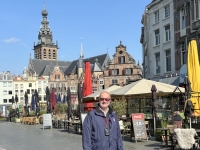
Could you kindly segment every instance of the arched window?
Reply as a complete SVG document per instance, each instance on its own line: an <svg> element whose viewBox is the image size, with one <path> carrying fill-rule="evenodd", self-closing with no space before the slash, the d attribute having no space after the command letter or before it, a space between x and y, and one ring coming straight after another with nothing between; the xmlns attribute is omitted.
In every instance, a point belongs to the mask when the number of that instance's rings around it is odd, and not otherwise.
<svg viewBox="0 0 200 150"><path fill-rule="evenodd" d="M45 59L46 57L46 49L44 49L43 56Z"/></svg>
<svg viewBox="0 0 200 150"><path fill-rule="evenodd" d="M51 50L49 49L48 55L49 53L49 59L51 59Z"/></svg>
<svg viewBox="0 0 200 150"><path fill-rule="evenodd" d="M54 49L53 52L53 59L56 59L56 53Z"/></svg>

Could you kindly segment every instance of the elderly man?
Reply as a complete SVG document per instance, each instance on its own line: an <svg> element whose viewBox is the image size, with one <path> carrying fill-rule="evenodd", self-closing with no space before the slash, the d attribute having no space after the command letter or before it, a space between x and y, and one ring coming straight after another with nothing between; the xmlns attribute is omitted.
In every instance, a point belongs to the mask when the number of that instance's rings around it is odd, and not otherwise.
<svg viewBox="0 0 200 150"><path fill-rule="evenodd" d="M83 146L83 150L123 150L123 144L120 129L118 120L117 116L110 106L111 97L109 93L104 91L100 94L99 99L99 103L97 106L97 108L89 112L85 119L83 123L83 131L82 138Z"/></svg>

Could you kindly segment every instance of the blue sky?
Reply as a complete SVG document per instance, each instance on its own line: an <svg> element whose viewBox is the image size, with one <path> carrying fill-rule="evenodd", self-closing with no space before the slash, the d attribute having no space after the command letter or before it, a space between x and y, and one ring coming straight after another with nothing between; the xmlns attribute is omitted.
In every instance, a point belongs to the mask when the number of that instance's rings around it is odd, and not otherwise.
<svg viewBox="0 0 200 150"><path fill-rule="evenodd" d="M58 41L59 48L58 55L58 60L63 60L70 61L78 59L80 52L81 37L82 39L83 49L85 58L103 54L108 52L111 58L115 52L115 48L119 45L120 41L127 47L127 52L131 54L136 61L142 63L142 46L140 42L141 30L142 25L141 22L142 15L145 9L145 6L149 4L152 0L56 0L46 0L45 5L48 12L48 19L51 30L53 34L53 40L54 42ZM40 28L42 17L41 13L44 8L44 0L0 0L0 49L1 53L0 58L0 72L10 71L16 75L20 74L21 75L24 68L28 66L28 62L31 54L32 58L34 57L33 44L38 42L38 32Z"/></svg>

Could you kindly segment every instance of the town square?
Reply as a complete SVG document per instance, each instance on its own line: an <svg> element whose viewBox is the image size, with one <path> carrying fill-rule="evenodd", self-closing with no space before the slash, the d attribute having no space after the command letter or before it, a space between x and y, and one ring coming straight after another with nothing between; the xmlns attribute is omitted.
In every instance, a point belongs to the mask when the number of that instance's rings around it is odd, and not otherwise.
<svg viewBox="0 0 200 150"><path fill-rule="evenodd" d="M117 1L96 0L80 1L64 1L39 0L37 1L0 1L0 20L2 24L0 39L1 54L0 61L0 150L55 150L59 149L76 150L144 150L157 150L200 149L200 69L199 65L200 51L200 0L169 0Z"/></svg>

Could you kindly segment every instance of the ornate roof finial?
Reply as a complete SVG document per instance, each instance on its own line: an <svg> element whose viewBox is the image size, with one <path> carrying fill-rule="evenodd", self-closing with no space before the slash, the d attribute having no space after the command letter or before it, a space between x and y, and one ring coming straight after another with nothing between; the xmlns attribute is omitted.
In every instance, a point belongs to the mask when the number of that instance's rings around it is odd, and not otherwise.
<svg viewBox="0 0 200 150"><path fill-rule="evenodd" d="M44 1L44 9L46 9L45 4L45 0Z"/></svg>

